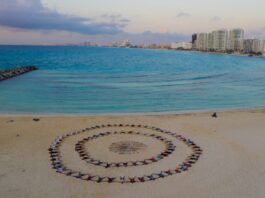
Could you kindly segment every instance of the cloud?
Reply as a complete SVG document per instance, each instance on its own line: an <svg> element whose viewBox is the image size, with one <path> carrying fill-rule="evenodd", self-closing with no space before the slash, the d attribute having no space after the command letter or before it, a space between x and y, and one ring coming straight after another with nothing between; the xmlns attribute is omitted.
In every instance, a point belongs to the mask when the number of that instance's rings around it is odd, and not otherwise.
<svg viewBox="0 0 265 198"><path fill-rule="evenodd" d="M132 21L128 19L123 18L125 19L120 19L120 22L128 23Z"/></svg>
<svg viewBox="0 0 265 198"><path fill-rule="evenodd" d="M56 32L52 32L49 34L43 34L43 32L37 31L24 31L16 32L18 31L13 31L7 28L0 28L0 43L5 44L24 44L22 45L31 44L36 44L34 45L43 44L58 44L73 43L71 44L81 43L89 41L91 42L105 44L110 43L114 41L118 41L127 39L134 44L151 44L155 43L160 44L175 42L186 41L190 41L192 36L183 34L175 33L157 33L148 31L141 33L130 33L122 32L117 34L101 35L98 34L90 35L74 33L65 32L65 31Z"/></svg>
<svg viewBox="0 0 265 198"><path fill-rule="evenodd" d="M56 11L49 10L42 5L41 0L1 0L0 15L0 26L30 30L51 31L63 31L74 32L84 34L116 34L122 32L122 28L126 26L129 21L125 21L125 19L117 20L112 20L109 22L96 22L92 19L81 17L61 14ZM116 18L113 14L112 19Z"/></svg>
<svg viewBox="0 0 265 198"><path fill-rule="evenodd" d="M125 18L120 14L102 14L104 15L100 15L100 16L102 19L107 21L108 22L120 24L121 28L122 27L126 26L129 22L131 22L130 20Z"/></svg>
<svg viewBox="0 0 265 198"><path fill-rule="evenodd" d="M192 16L189 14L189 13L181 12L177 14L177 18L184 18Z"/></svg>
<svg viewBox="0 0 265 198"><path fill-rule="evenodd" d="M212 21L216 21L217 22L222 20L222 18L218 16L214 16L212 19Z"/></svg>
<svg viewBox="0 0 265 198"><path fill-rule="evenodd" d="M191 36L175 33L157 33L149 31L141 33L128 33L123 31L123 28L131 21L125 18L120 14L112 15L114 14L106 14L98 16L94 19L62 14L44 7L40 0L0 0L1 3L0 8L0 43L7 43L14 44L18 43L29 44L43 44L50 43L48 44L73 43L88 41L93 41L103 43L127 39L133 43L138 44L143 43L147 44L156 43L170 43L176 41L189 41Z"/></svg>
<svg viewBox="0 0 265 198"><path fill-rule="evenodd" d="M100 16L103 18L108 18L113 19L113 20L122 18L122 15L120 14L114 15L116 14L104 14Z"/></svg>

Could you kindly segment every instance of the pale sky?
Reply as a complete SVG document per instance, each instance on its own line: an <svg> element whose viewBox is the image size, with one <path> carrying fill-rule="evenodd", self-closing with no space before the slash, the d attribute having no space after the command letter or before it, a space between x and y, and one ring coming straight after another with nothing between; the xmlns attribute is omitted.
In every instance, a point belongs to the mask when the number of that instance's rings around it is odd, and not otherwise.
<svg viewBox="0 0 265 198"><path fill-rule="evenodd" d="M252 0L250 1L242 0L141 0L37 0L0 0L0 43L5 44L48 44L80 42L87 41L105 42L127 38L137 42L152 38L152 42L158 41L173 41L188 40L193 32L207 32L217 29L227 28L228 29L239 27L245 29L247 36L251 38L255 37L265 39L265 0Z"/></svg>

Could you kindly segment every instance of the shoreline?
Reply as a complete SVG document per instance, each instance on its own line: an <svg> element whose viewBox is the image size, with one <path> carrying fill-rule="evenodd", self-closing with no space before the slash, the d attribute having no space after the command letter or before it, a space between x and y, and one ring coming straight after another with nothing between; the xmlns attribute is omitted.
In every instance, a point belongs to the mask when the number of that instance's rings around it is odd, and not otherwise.
<svg viewBox="0 0 265 198"><path fill-rule="evenodd" d="M135 49L152 50L165 51L182 52L188 52L204 54L215 55L233 56L240 57L258 58L265 58L265 54L263 55L259 55L261 56L254 55L250 56L250 54L231 53L219 52L202 51L196 50L191 49L191 50L172 49L160 48L162 49L158 48L120 48L123 49Z"/></svg>
<svg viewBox="0 0 265 198"><path fill-rule="evenodd" d="M254 58L252 57L257 58L265 58L265 53L264 55L260 55L260 56L255 55L249 56L252 54L244 54L236 53L232 53L228 54L230 53L220 52L213 52L207 51L203 52L205 51L191 50L186 50L187 51L195 52L204 53L212 55L224 55L241 57L245 57ZM184 50L182 50L182 51L186 51ZM177 49L176 51L178 51Z"/></svg>
<svg viewBox="0 0 265 198"><path fill-rule="evenodd" d="M249 112L253 111L258 112L265 112L265 106L260 106L262 107L244 108L231 108L217 109L197 110L178 111L162 112L153 112L133 113L101 113L95 114L79 113L81 114L75 113L1 113L0 111L0 117L12 117L10 116L17 117L111 117L130 116L134 117L139 116L179 116L183 115L204 114L208 114L216 112L217 113L223 113L244 112Z"/></svg>

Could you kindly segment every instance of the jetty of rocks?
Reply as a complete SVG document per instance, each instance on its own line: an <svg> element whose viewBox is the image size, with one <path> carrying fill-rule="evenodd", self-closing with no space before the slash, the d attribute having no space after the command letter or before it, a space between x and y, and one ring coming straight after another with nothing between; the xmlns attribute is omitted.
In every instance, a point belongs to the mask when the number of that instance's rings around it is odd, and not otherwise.
<svg viewBox="0 0 265 198"><path fill-rule="evenodd" d="M33 71L38 70L38 68L34 66L24 66L26 67L21 67L12 69L4 70L0 70L0 81L6 80L23 74Z"/></svg>

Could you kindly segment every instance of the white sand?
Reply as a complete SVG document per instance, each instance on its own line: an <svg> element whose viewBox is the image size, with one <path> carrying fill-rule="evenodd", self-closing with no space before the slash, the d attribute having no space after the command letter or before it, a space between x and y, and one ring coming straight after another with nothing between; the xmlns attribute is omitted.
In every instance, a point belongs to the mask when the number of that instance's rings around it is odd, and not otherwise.
<svg viewBox="0 0 265 198"><path fill-rule="evenodd" d="M21 197L40 198L45 197L88 197L103 198L107 197L134 198L170 198L174 197L189 198L193 197L204 198L261 198L265 196L265 110L250 110L248 111L239 111L218 113L218 119L212 118L210 113L201 113L181 115L141 116L118 116L96 117L41 117L39 122L32 121L32 117L14 116L0 116L0 198ZM180 134L193 140L203 149L203 154L198 161L189 171L157 180L144 183L128 184L114 184L89 182L56 173L51 167L48 149L53 140L58 136L69 132L95 125L107 124L109 123L140 124L159 127ZM173 156L167 159L162 159L153 168L172 166L176 163ZM63 145L68 146L69 152L65 152L65 160L72 160L76 157L70 144ZM139 166L139 174L150 171L150 166ZM109 171L101 170L113 174L118 174L123 169L115 169ZM178 146L176 150L181 157L184 151ZM83 169L87 164L72 164ZM105 152L101 152L97 157L104 158ZM155 148L145 154L147 155L156 152ZM137 166L131 170L137 175ZM15 122L8 122L11 118ZM145 140L147 145L149 140ZM97 155L97 150L93 154ZM163 146L158 144L159 148Z"/></svg>

